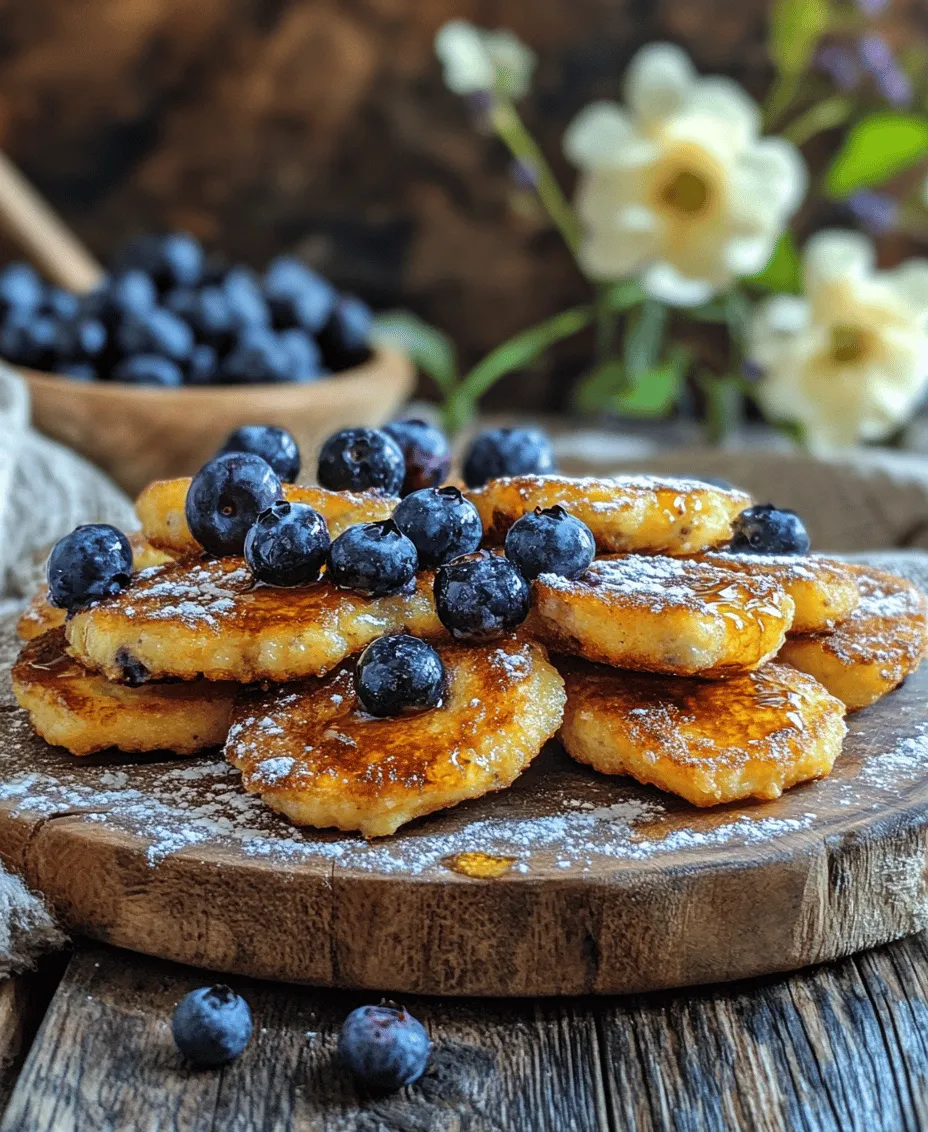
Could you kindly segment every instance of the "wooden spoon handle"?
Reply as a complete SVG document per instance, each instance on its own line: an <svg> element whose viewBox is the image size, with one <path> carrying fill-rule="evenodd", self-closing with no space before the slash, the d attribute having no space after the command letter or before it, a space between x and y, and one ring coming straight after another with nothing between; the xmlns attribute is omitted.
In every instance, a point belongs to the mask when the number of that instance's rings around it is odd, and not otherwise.
<svg viewBox="0 0 928 1132"><path fill-rule="evenodd" d="M104 278L103 268L4 154L0 151L0 226L20 245L36 266L53 282L76 293L86 293L96 288Z"/></svg>

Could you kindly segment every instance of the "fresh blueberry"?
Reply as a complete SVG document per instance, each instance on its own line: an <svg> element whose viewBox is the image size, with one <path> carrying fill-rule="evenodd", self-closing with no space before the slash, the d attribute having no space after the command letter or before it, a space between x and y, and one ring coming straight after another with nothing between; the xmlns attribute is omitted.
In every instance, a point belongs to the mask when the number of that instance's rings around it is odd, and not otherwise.
<svg viewBox="0 0 928 1132"><path fill-rule="evenodd" d="M44 289L42 282L33 268L28 264L16 262L5 266L0 272L0 314L4 314L11 309L29 313L38 309L43 299Z"/></svg>
<svg viewBox="0 0 928 1132"><path fill-rule="evenodd" d="M420 568L432 569L455 558L472 553L479 547L483 533L482 522L475 506L463 496L458 488L451 486L440 488L426 488L407 496L397 507L394 513L394 520L399 528L416 545Z"/></svg>
<svg viewBox="0 0 928 1132"><path fill-rule="evenodd" d="M291 257L282 256L272 261L264 277L263 290L269 304L275 326L279 329L300 328L312 335L318 334L330 318L337 299L337 293L330 283L300 261Z"/></svg>
<svg viewBox="0 0 928 1132"><path fill-rule="evenodd" d="M56 372L62 375L78 381L94 381L98 379L98 373L95 366L89 362L68 362L59 366Z"/></svg>
<svg viewBox="0 0 928 1132"><path fill-rule="evenodd" d="M80 300L78 296L60 287L50 286L45 290L41 306L41 312L59 320L68 321L75 319L80 311Z"/></svg>
<svg viewBox="0 0 928 1132"><path fill-rule="evenodd" d="M524 621L529 612L530 598L529 585L514 564L504 557L487 552L440 566L435 577L434 590L437 612L442 624L458 639L478 642L493 639L513 629Z"/></svg>
<svg viewBox="0 0 928 1132"><path fill-rule="evenodd" d="M331 490L378 490L389 495L397 495L405 476L405 463L401 449L391 437L381 430L366 428L349 428L336 433L328 438L320 451L317 476L320 485Z"/></svg>
<svg viewBox="0 0 928 1132"><path fill-rule="evenodd" d="M11 310L0 328L0 355L13 363L39 370L54 369L59 359L57 348L58 327L54 320L47 316L39 316L23 310Z"/></svg>
<svg viewBox="0 0 928 1132"><path fill-rule="evenodd" d="M250 452L263 458L272 468L283 482L295 483L300 471L301 463L299 448L293 436L283 428L269 425L245 425L234 431L226 440L219 451L219 456L228 452Z"/></svg>
<svg viewBox="0 0 928 1132"><path fill-rule="evenodd" d="M511 476L552 473L556 468L549 437L542 431L535 428L500 428L483 432L475 437L467 451L463 469L464 478L469 488L479 487L493 479Z"/></svg>
<svg viewBox="0 0 928 1132"><path fill-rule="evenodd" d="M406 712L421 711L436 707L440 704L444 688L444 667L437 651L422 640L406 634L397 634L380 638L366 648L358 660L355 677L356 692L361 705L368 714L380 717L396 716Z"/></svg>
<svg viewBox="0 0 928 1132"><path fill-rule="evenodd" d="M211 987L194 990L185 996L175 1009L172 1021L173 1038L181 1054L194 1064L208 1066L222 1065L235 1059L244 1051L252 1035L253 1023L251 1011L246 1001L226 985L218 984Z"/></svg>
<svg viewBox="0 0 928 1132"><path fill-rule="evenodd" d="M233 343L237 324L224 291L218 285L199 289L177 289L165 296L165 306L189 324L199 342L210 345L219 351L226 351Z"/></svg>
<svg viewBox="0 0 928 1132"><path fill-rule="evenodd" d="M176 387L183 384L183 372L175 362L158 354L139 354L124 359L115 366L110 377L113 381L139 385L170 387Z"/></svg>
<svg viewBox="0 0 928 1132"><path fill-rule="evenodd" d="M289 358L276 333L268 328L252 327L242 333L237 344L224 358L220 367L220 377L225 381L236 384L266 384L287 381Z"/></svg>
<svg viewBox="0 0 928 1132"><path fill-rule="evenodd" d="M194 345L193 333L187 323L166 308L157 307L141 314L129 313L118 324L115 335L117 348L125 355L142 354L160 354L177 362L184 362L189 356Z"/></svg>
<svg viewBox="0 0 928 1132"><path fill-rule="evenodd" d="M132 572L132 551L128 540L124 534L109 524L86 524L78 527L57 542L52 550L47 563L47 578L51 603L72 612L91 602L118 593L129 585Z"/></svg>
<svg viewBox="0 0 928 1132"><path fill-rule="evenodd" d="M362 1083L374 1089L395 1091L419 1079L426 1069L431 1051L431 1043L424 1027L405 1010L389 1003L378 1006L363 1006L353 1011L343 1023L338 1042L339 1059Z"/></svg>
<svg viewBox="0 0 928 1132"><path fill-rule="evenodd" d="M391 520L356 525L348 528L332 542L328 557L328 575L337 586L376 596L384 596L402 591L412 583L418 566L416 547Z"/></svg>
<svg viewBox="0 0 928 1132"><path fill-rule="evenodd" d="M505 554L518 568L523 577L532 581L544 572L574 579L589 566L595 556L595 539L589 527L559 505L544 509L540 508L519 518L508 531L505 541Z"/></svg>
<svg viewBox="0 0 928 1132"><path fill-rule="evenodd" d="M146 272L154 281L160 291L165 292L179 286L195 286L201 281L204 264L204 252L198 241L187 233L175 232L163 235L157 234L144 235L124 246L116 257L117 267L124 270L135 269Z"/></svg>
<svg viewBox="0 0 928 1132"><path fill-rule="evenodd" d="M203 342L199 342L193 348L186 364L185 371L186 384L198 386L208 385L214 382L218 374L218 359L217 352L213 346Z"/></svg>
<svg viewBox="0 0 928 1132"><path fill-rule="evenodd" d="M810 548L810 540L804 524L796 512L786 509L779 509L770 504L762 504L746 509L732 523L733 533L729 547L733 552L746 553L790 555L806 555Z"/></svg>
<svg viewBox="0 0 928 1132"><path fill-rule="evenodd" d="M316 380L323 373L321 354L317 343L302 330L297 328L279 331L278 340L286 361L287 381L294 383L303 383Z"/></svg>
<svg viewBox="0 0 928 1132"><path fill-rule="evenodd" d="M108 342L108 334L104 323L96 319L80 317L72 320L58 322L56 327L55 348L59 358L65 361L95 359L105 352Z"/></svg>
<svg viewBox="0 0 928 1132"><path fill-rule="evenodd" d="M108 278L101 287L84 297L80 305L85 317L101 320L111 330L125 314L144 315L157 305L157 290L149 275L137 269L130 269Z"/></svg>
<svg viewBox="0 0 928 1132"><path fill-rule="evenodd" d="M281 480L266 461L251 453L230 452L216 457L202 468L192 480L186 498L185 513L192 535L208 553L215 556L242 555L247 534L261 513L282 497Z"/></svg>
<svg viewBox="0 0 928 1132"><path fill-rule="evenodd" d="M370 357L369 339L374 316L365 302L356 296L345 295L340 297L326 324L319 333L318 338L326 364L334 372L360 365Z"/></svg>
<svg viewBox="0 0 928 1132"><path fill-rule="evenodd" d="M260 515L246 537L244 548L244 556L256 580L278 587L291 587L307 585L318 581L330 547L330 539L325 519L309 505L279 500Z"/></svg>
<svg viewBox="0 0 928 1132"><path fill-rule="evenodd" d="M416 418L388 423L383 430L395 440L403 453L406 464L406 475L400 493L405 496L422 489L437 486L445 480L450 469L451 455L447 438L441 430L425 421Z"/></svg>
<svg viewBox="0 0 928 1132"><path fill-rule="evenodd" d="M222 281L221 288L230 312L232 325L237 328L270 328L270 312L256 277L250 269L239 266L228 269Z"/></svg>

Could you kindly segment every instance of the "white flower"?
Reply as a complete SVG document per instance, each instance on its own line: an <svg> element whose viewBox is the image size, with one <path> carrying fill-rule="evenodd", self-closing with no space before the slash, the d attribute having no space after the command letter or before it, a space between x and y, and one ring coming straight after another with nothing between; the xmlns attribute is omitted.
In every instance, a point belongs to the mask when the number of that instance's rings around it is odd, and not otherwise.
<svg viewBox="0 0 928 1132"><path fill-rule="evenodd" d="M466 20L452 20L442 26L435 38L435 51L443 66L444 80L450 90L458 94L495 90L513 99L519 99L528 92L537 60L535 53L512 32L505 30L489 31L479 28Z"/></svg>
<svg viewBox="0 0 928 1132"><path fill-rule="evenodd" d="M792 421L802 425L811 447L821 451L886 437L908 420L924 394L928 377L928 260L912 260L892 271L876 271L872 242L858 233L834 230L820 233L807 243L804 255L805 297L776 296L761 303L755 312L748 332L748 356L762 371L755 395L768 419Z"/></svg>
<svg viewBox="0 0 928 1132"><path fill-rule="evenodd" d="M738 278L764 269L780 234L805 195L806 169L796 147L781 138L761 138L759 107L735 82L721 77L700 78L684 51L664 43L643 48L632 60L625 81L626 107L605 101L588 106L569 127L564 144L567 157L582 170L576 203L584 234L580 251L581 264L591 278L612 279L635 274L650 295L676 305L698 305Z"/></svg>

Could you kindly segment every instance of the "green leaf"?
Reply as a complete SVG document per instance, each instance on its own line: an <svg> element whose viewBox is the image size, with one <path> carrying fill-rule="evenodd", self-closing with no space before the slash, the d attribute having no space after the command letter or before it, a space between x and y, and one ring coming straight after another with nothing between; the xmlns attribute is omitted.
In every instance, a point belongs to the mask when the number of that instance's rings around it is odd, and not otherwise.
<svg viewBox="0 0 928 1132"><path fill-rule="evenodd" d="M597 367L578 384L573 395L573 404L577 412L590 414L602 410L609 402L612 397L624 389L626 382L625 366L617 359L612 359Z"/></svg>
<svg viewBox="0 0 928 1132"><path fill-rule="evenodd" d="M915 164L928 154L928 120L919 115L893 112L880 112L868 116L857 123L850 131L826 175L826 193L834 199L845 199L857 190L881 185L892 177Z"/></svg>
<svg viewBox="0 0 928 1132"><path fill-rule="evenodd" d="M779 240L769 262L764 270L753 276L748 277L745 281L768 291L798 294L802 291L802 267L800 255L793 236L788 230Z"/></svg>
<svg viewBox="0 0 928 1132"><path fill-rule="evenodd" d="M627 310L644 302L646 296L643 290L636 282L627 280L609 284L605 289L602 301L605 308L615 312Z"/></svg>
<svg viewBox="0 0 928 1132"><path fill-rule="evenodd" d="M802 73L808 65L817 43L829 26L830 6L827 0L776 0L772 10L770 31L769 50L772 60L781 74L794 75Z"/></svg>
<svg viewBox="0 0 928 1132"><path fill-rule="evenodd" d="M666 416L673 408L679 396L685 370L685 362L675 359L639 375L633 388L615 395L608 401L608 407L624 416L649 418Z"/></svg>
<svg viewBox="0 0 928 1132"><path fill-rule="evenodd" d="M375 319L371 335L372 341L394 347L409 355L419 368L434 380L441 390L447 393L455 386L457 379L457 359L454 344L446 334L427 323L412 312L397 310L378 315Z"/></svg>
<svg viewBox="0 0 928 1132"><path fill-rule="evenodd" d="M668 319L668 308L657 300L647 299L633 318L626 333L624 345L624 362L626 371L633 381L637 380L638 375L652 369L656 364L662 350L663 341Z"/></svg>

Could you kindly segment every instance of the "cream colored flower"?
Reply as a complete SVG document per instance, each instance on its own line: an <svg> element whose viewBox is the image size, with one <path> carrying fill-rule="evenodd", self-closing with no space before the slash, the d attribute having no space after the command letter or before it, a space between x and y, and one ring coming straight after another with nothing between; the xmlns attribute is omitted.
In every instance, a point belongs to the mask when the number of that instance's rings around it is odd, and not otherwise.
<svg viewBox="0 0 928 1132"><path fill-rule="evenodd" d="M452 20L442 26L435 38L435 51L443 66L444 80L449 89L458 94L466 94L495 90L513 99L519 99L528 92L537 60L535 53L512 32L505 30L490 31L479 28L466 20Z"/></svg>
<svg viewBox="0 0 928 1132"><path fill-rule="evenodd" d="M574 120L565 137L565 153L581 171L576 204L584 233L579 257L590 277L607 280L635 274L650 295L676 305L697 305L741 277L764 269L780 234L804 196L807 178L803 160L794 146L782 138L762 138L758 106L735 82L721 77L700 78L682 49L663 43L643 48L632 60L625 81L626 107L608 101L590 105Z"/></svg>
<svg viewBox="0 0 928 1132"><path fill-rule="evenodd" d="M755 392L767 418L802 424L809 444L820 451L886 437L908 420L925 392L928 376L928 260L912 260L892 271L876 271L872 242L858 233L834 230L820 233L807 243L804 255L805 297L776 296L758 305L748 333L748 355L763 373Z"/></svg>

